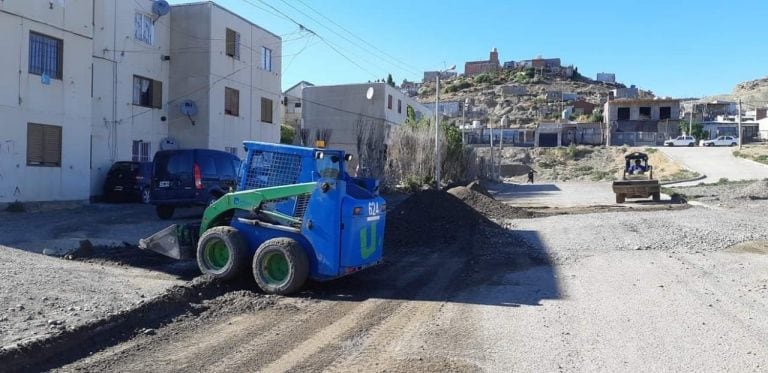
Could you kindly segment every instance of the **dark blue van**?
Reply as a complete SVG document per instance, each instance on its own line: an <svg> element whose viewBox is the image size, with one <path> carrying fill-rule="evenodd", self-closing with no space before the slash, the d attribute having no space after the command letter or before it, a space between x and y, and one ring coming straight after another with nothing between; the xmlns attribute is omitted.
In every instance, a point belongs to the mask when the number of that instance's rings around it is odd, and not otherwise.
<svg viewBox="0 0 768 373"><path fill-rule="evenodd" d="M162 219L170 219L177 207L207 206L231 190L235 190L237 186L237 176L240 165L240 159L236 156L223 151L204 149L182 149L161 151L155 154L153 164L153 176L151 186L151 203L156 206L157 215Z"/></svg>

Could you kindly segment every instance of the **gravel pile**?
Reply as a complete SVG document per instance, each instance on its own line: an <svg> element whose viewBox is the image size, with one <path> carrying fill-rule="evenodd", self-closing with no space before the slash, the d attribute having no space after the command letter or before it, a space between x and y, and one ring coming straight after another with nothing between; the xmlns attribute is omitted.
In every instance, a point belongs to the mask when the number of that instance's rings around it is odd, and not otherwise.
<svg viewBox="0 0 768 373"><path fill-rule="evenodd" d="M488 218L499 220L504 219L529 218L533 216L532 212L519 208L509 206L501 202L497 201L488 195L473 189L469 186L465 187L460 186L448 190L448 193L458 198L463 202ZM483 190L488 191L483 188Z"/></svg>
<svg viewBox="0 0 768 373"><path fill-rule="evenodd" d="M764 180L760 180L746 185L742 187L735 190L731 195L732 198L738 199L761 200L768 199L768 181Z"/></svg>

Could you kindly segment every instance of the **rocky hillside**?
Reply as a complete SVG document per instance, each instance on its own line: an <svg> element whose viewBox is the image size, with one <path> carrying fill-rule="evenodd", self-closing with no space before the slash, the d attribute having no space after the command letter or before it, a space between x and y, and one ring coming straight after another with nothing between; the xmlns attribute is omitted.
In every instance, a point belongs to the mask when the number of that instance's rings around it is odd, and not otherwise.
<svg viewBox="0 0 768 373"><path fill-rule="evenodd" d="M596 105L600 109L600 103L605 101L610 91L625 85L603 83L575 74L571 79L553 75L543 75L531 69L508 70L493 74L483 74L472 77L460 77L440 81L440 101L463 101L469 97L473 103L474 119L479 119L484 125L489 121L497 125L505 114L508 118L510 127L525 127L542 120L552 120L560 118L563 108L569 106L569 102L561 102L559 92L575 93L579 99ZM429 82L420 87L418 100L424 103L434 103L435 82ZM527 94L504 93L504 86L526 87ZM600 119L585 117L579 118L575 116L571 118L586 121ZM551 92L548 99L547 92Z"/></svg>
<svg viewBox="0 0 768 373"><path fill-rule="evenodd" d="M768 101L768 76L762 78L744 82L737 84L732 93L706 97L703 99L709 101L717 99L732 101L741 100L748 103L752 102L755 103L759 103Z"/></svg>

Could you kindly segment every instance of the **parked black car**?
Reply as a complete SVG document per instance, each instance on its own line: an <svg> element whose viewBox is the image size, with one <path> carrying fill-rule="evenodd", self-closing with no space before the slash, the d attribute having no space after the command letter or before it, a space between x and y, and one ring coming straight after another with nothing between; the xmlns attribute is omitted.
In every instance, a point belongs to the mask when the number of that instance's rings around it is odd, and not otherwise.
<svg viewBox="0 0 768 373"><path fill-rule="evenodd" d="M152 171L152 162L118 161L113 164L108 172L103 187L103 196L105 200L109 202L128 201L140 201L144 203L149 203L150 195L150 186Z"/></svg>
<svg viewBox="0 0 768 373"><path fill-rule="evenodd" d="M153 166L153 176L151 186L151 203L155 205L157 214L162 219L170 219L177 207L207 206L231 190L236 190L237 175L240 165L240 159L234 155L223 151L204 149L184 149L182 150L169 150L157 152L154 157Z"/></svg>

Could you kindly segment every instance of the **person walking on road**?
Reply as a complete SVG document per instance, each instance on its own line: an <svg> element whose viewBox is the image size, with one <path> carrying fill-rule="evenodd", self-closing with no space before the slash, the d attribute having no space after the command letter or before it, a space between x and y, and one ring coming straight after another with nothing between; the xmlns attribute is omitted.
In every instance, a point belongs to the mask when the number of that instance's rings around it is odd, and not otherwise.
<svg viewBox="0 0 768 373"><path fill-rule="evenodd" d="M535 171L531 168L527 174L528 180L529 183L533 184L534 182L534 175Z"/></svg>

